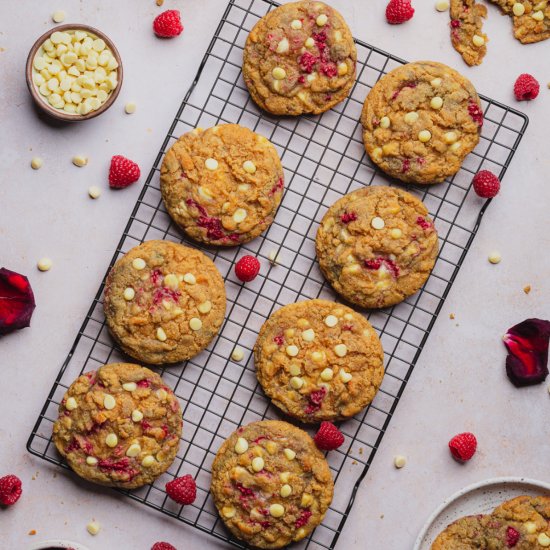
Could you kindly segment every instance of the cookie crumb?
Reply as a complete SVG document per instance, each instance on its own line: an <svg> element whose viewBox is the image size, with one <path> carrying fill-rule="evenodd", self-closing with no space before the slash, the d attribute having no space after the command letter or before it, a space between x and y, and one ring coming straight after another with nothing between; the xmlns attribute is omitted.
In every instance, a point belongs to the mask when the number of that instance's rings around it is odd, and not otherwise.
<svg viewBox="0 0 550 550"><path fill-rule="evenodd" d="M454 313L450 313L449 317L452 321L453 320L455 319L455 315Z"/></svg>
<svg viewBox="0 0 550 550"><path fill-rule="evenodd" d="M354 466L358 464L359 463L355 460L353 460L352 462L352 466L353 464Z"/></svg>
<svg viewBox="0 0 550 550"><path fill-rule="evenodd" d="M523 289L523 290L525 294L529 294L531 291L531 285L526 285Z"/></svg>
<svg viewBox="0 0 550 550"><path fill-rule="evenodd" d="M364 451L363 447L360 447L359 450L359 454L362 455Z"/></svg>
<svg viewBox="0 0 550 550"><path fill-rule="evenodd" d="M164 4L164 0L156 0L156 5L160 7Z"/></svg>
<svg viewBox="0 0 550 550"><path fill-rule="evenodd" d="M34 529L33 529L29 531L28 534L28 535L33 536L37 534L37 531Z"/></svg>

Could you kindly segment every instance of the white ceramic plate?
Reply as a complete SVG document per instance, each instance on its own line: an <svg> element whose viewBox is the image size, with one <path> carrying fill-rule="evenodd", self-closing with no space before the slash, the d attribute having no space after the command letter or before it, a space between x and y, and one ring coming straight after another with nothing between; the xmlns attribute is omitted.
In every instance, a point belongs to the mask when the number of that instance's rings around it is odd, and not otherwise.
<svg viewBox="0 0 550 550"><path fill-rule="evenodd" d="M525 478L511 477L503 477L486 480L469 486L459 491L443 502L431 515L422 529L412 550L430 550L431 545L440 532L444 530L450 523L464 516L469 515L488 513L503 502L521 495L550 496L550 484Z"/></svg>

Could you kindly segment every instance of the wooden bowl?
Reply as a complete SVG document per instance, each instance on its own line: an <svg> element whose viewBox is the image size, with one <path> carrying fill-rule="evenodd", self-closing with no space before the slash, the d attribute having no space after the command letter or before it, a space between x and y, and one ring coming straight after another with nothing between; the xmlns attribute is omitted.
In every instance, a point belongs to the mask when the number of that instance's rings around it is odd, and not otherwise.
<svg viewBox="0 0 550 550"><path fill-rule="evenodd" d="M119 94L123 80L123 69L121 57L115 45L110 38L100 31L90 26L79 24L63 24L55 27L49 30L37 39L30 51L26 63L26 78L27 86L34 101L38 108L48 115L58 120L71 122L90 119L98 116L107 110L115 101ZM77 113L73 114L54 107L49 103L45 97L40 94L38 88L33 80L33 65L34 59L40 48L47 39L55 32L77 31L78 29L86 32L94 37L103 39L107 47L112 53L118 64L117 73L117 85L115 89L111 91L107 99L97 110L93 110L84 115Z"/></svg>

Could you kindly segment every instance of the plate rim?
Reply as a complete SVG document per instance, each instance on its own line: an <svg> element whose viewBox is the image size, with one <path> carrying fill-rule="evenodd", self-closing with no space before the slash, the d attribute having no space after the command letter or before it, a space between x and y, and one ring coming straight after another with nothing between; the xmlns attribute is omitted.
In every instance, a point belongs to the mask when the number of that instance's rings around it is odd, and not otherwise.
<svg viewBox="0 0 550 550"><path fill-rule="evenodd" d="M550 483L521 476L502 476L500 477L490 478L473 483L457 491L447 498L432 512L423 525L415 541L413 550L420 550L420 546L427 532L437 517L449 506L454 502L466 494L475 490L492 485L518 483L531 485L546 490L550 492Z"/></svg>

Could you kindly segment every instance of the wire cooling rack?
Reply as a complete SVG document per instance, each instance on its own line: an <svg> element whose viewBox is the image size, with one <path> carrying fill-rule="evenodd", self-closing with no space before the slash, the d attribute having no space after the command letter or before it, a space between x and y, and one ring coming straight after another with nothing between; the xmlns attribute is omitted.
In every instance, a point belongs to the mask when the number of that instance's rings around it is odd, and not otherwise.
<svg viewBox="0 0 550 550"><path fill-rule="evenodd" d="M184 364L158 369L183 403L184 430L179 452L169 471L150 485L124 495L243 549L247 546L231 537L221 523L209 493L211 465L218 447L239 426L255 420L280 417L257 384L251 352L259 329L274 309L295 301L316 298L338 299L319 271L315 256L314 240L318 224L329 205L350 191L376 182L390 184L365 155L359 121L363 102L370 88L382 76L404 61L365 43L358 42L358 80L348 100L320 117L276 118L259 111L250 98L241 75L242 50L248 33L258 20L277 5L269 0L231 0L215 33L191 89L184 98L150 172L111 263L144 240L165 239L186 243L186 238L171 221L162 204L158 174L164 153L180 135L198 126L207 127L220 123L240 123L269 138L278 148L285 170L286 191L275 221L266 234L236 249L201 249L214 260L225 279L228 302L227 316L219 336L203 353ZM406 189L423 199L434 219L440 238L440 254L429 280L419 292L393 308L369 313L368 318L381 337L385 353L386 375L377 397L363 413L341 425L347 443L327 456L335 481L335 497L323 523L297 548L335 548L359 486L371 463L438 314L470 246L488 202L479 200L470 189L471 176L483 167L504 176L528 123L526 116L489 98L481 97L486 117L480 142L453 179L439 185ZM108 334L103 314L103 282L35 424L27 445L31 453L66 468L50 437L60 401L71 382L81 373L124 358ZM164 483L183 473L195 476L199 492L194 505L181 507L165 496ZM252 283L243 285L234 277L234 262L246 252L262 258L262 272ZM228 358L236 344L246 350L245 360L237 364ZM275 265L267 260L273 250L280 255Z"/></svg>

